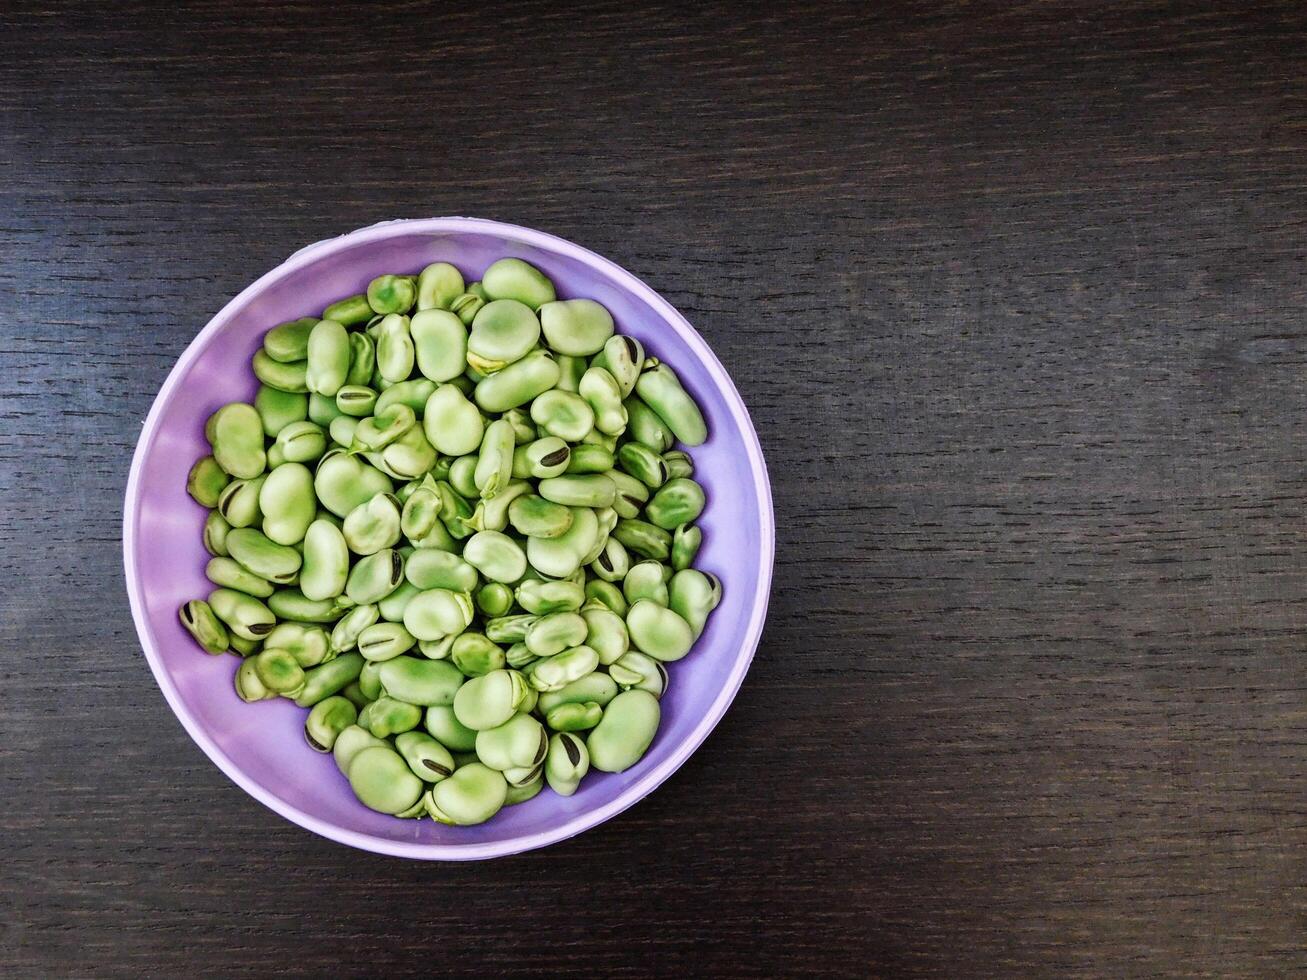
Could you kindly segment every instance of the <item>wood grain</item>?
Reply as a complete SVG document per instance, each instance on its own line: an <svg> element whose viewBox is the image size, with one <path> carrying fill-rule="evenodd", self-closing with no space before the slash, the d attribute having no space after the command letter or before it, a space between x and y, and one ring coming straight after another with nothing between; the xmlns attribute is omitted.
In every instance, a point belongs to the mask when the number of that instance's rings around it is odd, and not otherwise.
<svg viewBox="0 0 1307 980"><path fill-rule="evenodd" d="M350 3L8 3L0 5L0 656L5 694L0 716L0 972L10 976L505 974L655 975L1244 976L1302 972L1307 911L1307 667L1307 449L1307 9L1299 3L629 5ZM474 214L537 226L583 243L638 273L688 315L727 365L750 406L771 466L780 535L772 614L754 667L733 710L688 766L644 803L576 840L487 866L426 866L354 852L303 832L256 804L211 766L172 717L140 656L120 577L120 498L139 425L176 355L226 299L301 245L387 217Z"/></svg>

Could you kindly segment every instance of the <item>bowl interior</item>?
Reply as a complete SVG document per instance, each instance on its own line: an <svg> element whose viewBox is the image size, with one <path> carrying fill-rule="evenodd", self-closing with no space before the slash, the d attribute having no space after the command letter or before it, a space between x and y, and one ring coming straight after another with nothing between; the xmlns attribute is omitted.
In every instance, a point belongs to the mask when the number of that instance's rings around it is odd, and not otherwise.
<svg viewBox="0 0 1307 980"><path fill-rule="evenodd" d="M311 247L296 255L233 300L206 328L181 358L157 399L138 449L128 490L125 542L129 589L143 644L164 693L193 737L224 771L263 802L308 828L353 845L414 857L459 858L508 853L567 837L624 809L668 776L702 740L730 703L756 648L770 582L773 536L770 496L758 443L738 394L712 353L676 312L635 278L594 254L542 233L474 219L433 219L380 226ZM562 298L591 297L610 308L621 331L639 337L649 353L669 361L701 406L710 425L710 440L691 454L710 503L700 522L705 540L695 566L720 576L724 597L690 656L669 666L671 681L657 738L641 763L622 774L592 773L571 799L545 791L532 800L504 810L485 825L465 829L397 819L372 812L358 803L330 757L310 751L302 736L303 710L284 700L245 705L233 692L234 656L205 656L178 623L177 606L209 592L200 528L207 513L184 492L188 468L207 448L202 429L209 414L229 400L252 400L257 386L248 364L266 329L287 319L316 314L333 300L362 291L372 277L387 272L415 272L434 260L452 261L471 282L495 259L511 255L533 262L554 280Z"/></svg>

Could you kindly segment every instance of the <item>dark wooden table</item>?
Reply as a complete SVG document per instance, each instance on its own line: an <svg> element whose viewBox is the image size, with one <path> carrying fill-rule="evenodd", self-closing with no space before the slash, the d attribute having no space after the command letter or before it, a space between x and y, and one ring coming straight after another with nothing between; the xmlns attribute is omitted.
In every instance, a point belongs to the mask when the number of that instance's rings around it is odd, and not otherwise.
<svg viewBox="0 0 1307 980"><path fill-rule="evenodd" d="M969 3L775 6L500 5L123 2L72 6L9 0L0 6L0 955L5 976L512 975L1265 975L1307 968L1307 479L1307 10L1302 3ZM690 763L654 795L612 822L544 851L472 867L413 864L346 849L288 824L233 786L187 738L152 681L132 629L120 567L121 496L139 424L176 356L226 299L301 245L387 217L476 214L547 229L606 254L655 285L695 323L732 373L753 413L771 468L780 533L770 624L735 708Z"/></svg>

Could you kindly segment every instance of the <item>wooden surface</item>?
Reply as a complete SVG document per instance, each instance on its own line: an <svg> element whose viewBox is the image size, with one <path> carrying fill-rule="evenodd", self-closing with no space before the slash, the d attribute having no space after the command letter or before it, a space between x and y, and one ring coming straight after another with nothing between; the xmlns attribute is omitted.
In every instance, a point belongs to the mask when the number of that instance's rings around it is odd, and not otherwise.
<svg viewBox="0 0 1307 980"><path fill-rule="evenodd" d="M740 975L1272 975L1307 969L1307 666L1307 329L1307 11L1301 3L969 3L763 6L479 5L140 2L65 6L10 0L0 6L0 375L0 973L10 976ZM628 813L568 843L493 864L430 866L357 853L293 827L240 792L185 737L140 655L120 575L121 494L139 425L175 357L228 298L301 245L388 217L475 214L542 227L608 255L658 288L696 324L731 372L753 414L771 467L780 537L770 620L752 672L728 717L681 773Z"/></svg>

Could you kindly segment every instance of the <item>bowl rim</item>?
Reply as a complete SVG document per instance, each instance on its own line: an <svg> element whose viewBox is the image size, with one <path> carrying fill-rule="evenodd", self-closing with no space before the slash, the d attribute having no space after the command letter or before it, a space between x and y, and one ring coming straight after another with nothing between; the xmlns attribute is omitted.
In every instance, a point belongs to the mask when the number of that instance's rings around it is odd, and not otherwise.
<svg viewBox="0 0 1307 980"><path fill-rule="evenodd" d="M293 823L336 842L380 854L422 860L476 860L516 854L568 839L621 813L665 782L701 745L732 703L752 662L762 633L768 607L775 555L775 525L771 487L760 443L740 394L720 361L686 318L642 280L605 257L558 236L519 225L480 218L447 216L385 221L303 247L263 275L226 303L185 348L155 397L136 444L125 491L123 527L123 559L127 590L135 627L148 664L171 709L195 743L223 773L256 800ZM392 840L348 829L313 815L265 790L219 747L188 708L162 662L149 622L136 558L143 461L157 437L164 409L201 350L255 297L276 280L304 268L331 252L401 235L447 233L451 232L493 234L582 262L641 298L674 330L700 360L723 395L730 415L744 437L750 468L758 492L762 524L760 572L739 654L710 708L670 755L606 804L575 815L546 830L496 841L470 844L424 843Z"/></svg>

